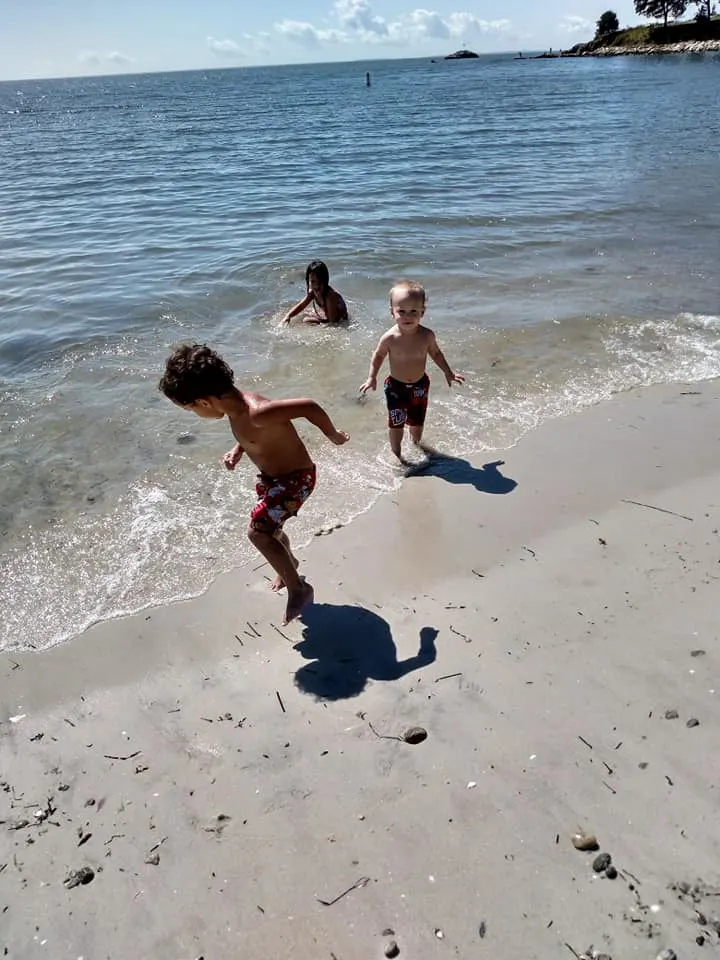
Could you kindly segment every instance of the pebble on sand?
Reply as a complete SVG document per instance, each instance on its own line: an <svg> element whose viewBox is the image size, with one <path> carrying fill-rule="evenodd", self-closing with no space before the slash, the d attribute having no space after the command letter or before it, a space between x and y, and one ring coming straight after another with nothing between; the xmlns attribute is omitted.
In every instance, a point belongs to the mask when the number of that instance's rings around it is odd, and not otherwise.
<svg viewBox="0 0 720 960"><path fill-rule="evenodd" d="M671 720L678 719L679 713L675 708L666 710L664 715L666 720Z"/></svg>
<svg viewBox="0 0 720 960"><path fill-rule="evenodd" d="M610 854L606 853L600 853L594 860L592 866L594 872L601 873L607 870L611 865L612 859Z"/></svg>
<svg viewBox="0 0 720 960"><path fill-rule="evenodd" d="M403 734L402 739L407 743L415 745L424 741L428 736L427 731L423 728L418 726L414 726L407 729Z"/></svg>
<svg viewBox="0 0 720 960"><path fill-rule="evenodd" d="M400 951L399 946L395 940L391 940L384 948L384 955L389 958L394 958L400 955Z"/></svg>
<svg viewBox="0 0 720 960"><path fill-rule="evenodd" d="M687 720L686 726L689 728L693 728L699 726L699 720L696 718L691 718Z"/></svg>
<svg viewBox="0 0 720 960"><path fill-rule="evenodd" d="M573 834L572 839L573 846L578 850L583 851L593 851L598 849L599 845L597 839L594 834L581 832Z"/></svg>
<svg viewBox="0 0 720 960"><path fill-rule="evenodd" d="M673 949L669 948L665 948L657 954L656 960L677 960L677 955Z"/></svg>
<svg viewBox="0 0 720 960"><path fill-rule="evenodd" d="M95 874L91 867L84 866L78 870L70 872L64 882L67 889L71 889L79 885L85 885L89 883L94 879Z"/></svg>

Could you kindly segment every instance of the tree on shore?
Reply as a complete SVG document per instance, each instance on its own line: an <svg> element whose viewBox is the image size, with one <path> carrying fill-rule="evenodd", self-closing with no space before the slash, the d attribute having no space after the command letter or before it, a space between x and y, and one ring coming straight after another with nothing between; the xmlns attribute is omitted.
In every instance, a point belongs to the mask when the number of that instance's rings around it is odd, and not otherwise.
<svg viewBox="0 0 720 960"><path fill-rule="evenodd" d="M602 37L619 31L619 21L617 15L614 11L608 10L601 15L596 25L596 37Z"/></svg>
<svg viewBox="0 0 720 960"><path fill-rule="evenodd" d="M634 0L635 11L638 15L654 19L662 19L664 28L667 28L668 18L678 19L684 14L687 8L689 0ZM700 0L703 4L705 0Z"/></svg>
<svg viewBox="0 0 720 960"><path fill-rule="evenodd" d="M709 21L711 20L713 13L713 5L712 0L694 0L694 4L698 7L698 16Z"/></svg>

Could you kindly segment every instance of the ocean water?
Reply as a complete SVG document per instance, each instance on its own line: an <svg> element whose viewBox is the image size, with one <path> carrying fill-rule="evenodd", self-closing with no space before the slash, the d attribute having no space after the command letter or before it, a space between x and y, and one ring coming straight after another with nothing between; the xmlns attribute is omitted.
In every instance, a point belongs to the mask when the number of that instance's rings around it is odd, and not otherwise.
<svg viewBox="0 0 720 960"><path fill-rule="evenodd" d="M415 60L0 84L0 649L42 648L66 640L97 621L202 592L216 575L252 557L244 534L253 497L253 471L244 463L231 475L220 463L231 442L226 423L206 423L170 405L156 388L170 346L188 339L210 342L230 361L240 385L274 396L312 395L353 438L337 449L310 428L300 428L321 468L318 489L289 530L300 543L328 523L349 522L402 480L387 456L382 393L358 400L374 343L388 324L387 290L405 275L425 283L429 296L428 322L466 386L450 391L435 371L426 435L437 447L464 456L506 447L543 421L641 384L702 380L720 375L720 308L717 257L720 198L720 59L708 56L531 61L492 56L466 62ZM315 256L325 259L352 312L348 327L278 326L284 310L303 295L304 267Z"/></svg>

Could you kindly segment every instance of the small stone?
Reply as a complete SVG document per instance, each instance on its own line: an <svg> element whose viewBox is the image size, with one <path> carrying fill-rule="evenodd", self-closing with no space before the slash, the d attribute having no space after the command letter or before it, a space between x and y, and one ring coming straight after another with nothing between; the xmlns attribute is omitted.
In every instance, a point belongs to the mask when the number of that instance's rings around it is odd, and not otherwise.
<svg viewBox="0 0 720 960"><path fill-rule="evenodd" d="M85 807L90 807L95 806L96 802L94 798L89 798L85 803Z"/></svg>
<svg viewBox="0 0 720 960"><path fill-rule="evenodd" d="M666 720L671 720L678 719L680 713L675 709L666 710L664 715Z"/></svg>
<svg viewBox="0 0 720 960"><path fill-rule="evenodd" d="M639 768L643 770L647 769L648 765L649 765L648 762L643 761L638 764Z"/></svg>
<svg viewBox="0 0 720 960"><path fill-rule="evenodd" d="M697 936L695 941L698 946L703 946L705 942L705 937L702 935L698 935L700 936Z"/></svg>
<svg viewBox="0 0 720 960"><path fill-rule="evenodd" d="M613 880L617 878L618 872L616 868L612 864L606 868L605 875L607 879Z"/></svg>
<svg viewBox="0 0 720 960"><path fill-rule="evenodd" d="M677 955L673 949L669 948L665 948L658 953L655 960L677 960Z"/></svg>
<svg viewBox="0 0 720 960"><path fill-rule="evenodd" d="M189 432L184 432L179 434L177 438L177 443L180 445L187 445L193 443L196 439L195 435Z"/></svg>
<svg viewBox="0 0 720 960"><path fill-rule="evenodd" d="M160 855L158 851L154 851L148 855L145 859L146 864L155 866L159 865L160 861Z"/></svg>
<svg viewBox="0 0 720 960"><path fill-rule="evenodd" d="M691 651L691 657L699 657L705 655L705 650L703 649L696 649Z"/></svg>
<svg viewBox="0 0 720 960"><path fill-rule="evenodd" d="M696 718L691 718L687 720L686 726L689 728L693 728L699 726L699 720Z"/></svg>
<svg viewBox="0 0 720 960"><path fill-rule="evenodd" d="M70 787L68 784L62 783L58 785L58 789L60 792L64 792L69 791Z"/></svg>
<svg viewBox="0 0 720 960"><path fill-rule="evenodd" d="M405 742L414 745L423 742L428 736L427 731L423 728L418 726L414 726L409 728L403 733L402 738Z"/></svg>
<svg viewBox="0 0 720 960"><path fill-rule="evenodd" d="M384 955L389 958L394 958L400 955L400 951L399 946L395 940L391 940L384 948Z"/></svg>
<svg viewBox="0 0 720 960"><path fill-rule="evenodd" d="M611 855L607 853L600 853L594 860L592 866L595 873L603 873L611 864Z"/></svg>
<svg viewBox="0 0 720 960"><path fill-rule="evenodd" d="M436 928L434 932L437 939L444 939L444 934L442 930L440 928Z"/></svg>
<svg viewBox="0 0 720 960"><path fill-rule="evenodd" d="M387 928L382 932L382 936L394 936L395 931L391 928Z"/></svg>
<svg viewBox="0 0 720 960"><path fill-rule="evenodd" d="M572 836L572 841L573 845L577 850L584 851L593 851L598 849L599 845L597 839L594 834L587 834L583 832L578 832Z"/></svg>
<svg viewBox="0 0 720 960"><path fill-rule="evenodd" d="M71 871L68 875L64 882L67 889L71 889L79 885L84 885L88 884L94 879L95 873L90 867L85 866L76 871Z"/></svg>

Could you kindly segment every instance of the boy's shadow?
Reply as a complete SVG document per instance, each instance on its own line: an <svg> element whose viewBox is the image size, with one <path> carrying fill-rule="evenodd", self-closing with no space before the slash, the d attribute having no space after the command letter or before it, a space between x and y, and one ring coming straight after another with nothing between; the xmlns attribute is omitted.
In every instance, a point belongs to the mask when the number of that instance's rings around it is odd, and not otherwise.
<svg viewBox="0 0 720 960"><path fill-rule="evenodd" d="M415 670L434 662L436 655L435 640L439 631L431 627L422 627L418 653L413 657L398 663L396 649L388 623L380 616L360 606L323 604L313 604L302 613L301 618L304 627L303 638L295 647L305 659L314 661L296 670L295 682L299 689L320 699L337 700L357 696L363 691L369 679L388 681L396 680Z"/></svg>
<svg viewBox="0 0 720 960"><path fill-rule="evenodd" d="M442 453L423 444L422 448L428 460L417 465L411 465L406 471L406 476L435 476L453 484L470 485L480 492L491 494L508 494L516 488L518 481L502 475L498 468L505 463L501 460L486 463L480 468L476 468L466 460Z"/></svg>

